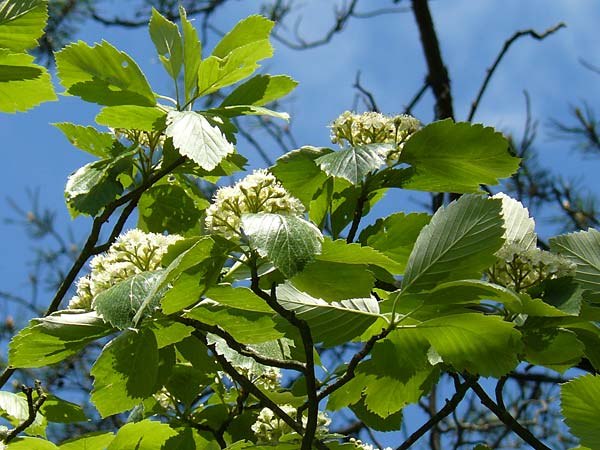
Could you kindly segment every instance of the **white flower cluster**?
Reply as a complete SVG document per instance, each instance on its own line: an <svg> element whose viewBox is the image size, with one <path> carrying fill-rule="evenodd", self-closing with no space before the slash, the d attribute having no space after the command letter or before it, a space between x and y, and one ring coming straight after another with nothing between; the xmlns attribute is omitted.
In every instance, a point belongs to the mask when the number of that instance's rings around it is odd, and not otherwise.
<svg viewBox="0 0 600 450"><path fill-rule="evenodd" d="M157 270L161 267L161 261L169 246L182 238L178 235L171 235L167 236L155 233L145 233L137 229L133 229L121 235L106 253L94 257L90 263L91 273L79 279L76 286L76 293L69 302L68 308L90 310L94 308L94 297L115 284L141 272Z"/></svg>
<svg viewBox="0 0 600 450"><path fill-rule="evenodd" d="M277 179L266 170L257 170L239 181L235 185L221 188L215 194L212 205L207 209L205 222L207 227L211 232L219 234L229 238L239 236L241 232L241 215L247 213L281 213L301 216L304 211L304 206L299 200L289 194Z"/></svg>
<svg viewBox="0 0 600 450"><path fill-rule="evenodd" d="M335 120L331 126L331 139L333 143L337 143L343 147L347 144L351 146L356 146L376 143L393 144L396 148L400 149L406 140L415 132L419 129L421 125L419 120L409 115L386 116L380 113L374 112L368 112L361 114L354 114L349 111L345 111Z"/></svg>
<svg viewBox="0 0 600 450"><path fill-rule="evenodd" d="M373 445L367 443L363 443L360 439L350 438L350 442L354 444L356 448L364 450L377 450L379 449L375 449ZM392 448L391 447L387 447L382 450L392 450Z"/></svg>
<svg viewBox="0 0 600 450"><path fill-rule="evenodd" d="M510 243L501 248L496 254L497 258L496 262L488 271L491 280L497 284L514 289L518 291L531 287L545 280L571 276L575 274L576 265L564 257L553 253L536 248L525 249L515 243Z"/></svg>
<svg viewBox="0 0 600 450"><path fill-rule="evenodd" d="M269 408L263 408L260 412L255 423L250 427L257 438L259 444L268 444L273 445L279 442L284 435L294 433L291 427L281 419ZM328 427L331 422L330 418L323 411L318 412L316 436L321 436L328 433ZM285 413L294 418L296 414L296 409L290 405L279 406ZM302 420L305 427L307 420L304 416Z"/></svg>

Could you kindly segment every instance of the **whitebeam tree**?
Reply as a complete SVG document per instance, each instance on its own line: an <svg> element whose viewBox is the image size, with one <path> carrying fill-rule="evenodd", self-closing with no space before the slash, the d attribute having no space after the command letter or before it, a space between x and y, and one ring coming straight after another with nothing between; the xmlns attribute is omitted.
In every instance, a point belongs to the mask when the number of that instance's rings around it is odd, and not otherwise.
<svg viewBox="0 0 600 450"><path fill-rule="evenodd" d="M337 449L372 448L367 444L330 431L330 418L345 407L373 431L401 430L403 408L429 394L444 374L454 379L455 393L432 419L394 447L406 449L457 408L469 390L510 430L535 449L550 448L505 408L502 389L510 373L522 362L563 372L584 360L600 371L600 233L593 229L551 238L549 251L538 249L533 219L519 202L503 194L489 197L480 185L495 185L518 170L519 159L511 155L506 138L490 127L443 120L424 125L409 116L343 113L331 123L333 148L305 146L283 155L272 167L252 173L208 199L198 187L198 181L212 183L243 170L246 158L238 152L233 117L252 114L287 120L287 114L264 107L292 91L297 83L286 75L252 75L273 50L269 38L273 22L253 15L238 23L205 58L196 31L181 8L181 27L154 11L148 29L164 69L173 81L174 98L154 92L135 60L106 41L92 46L78 41L56 53L57 76L68 94L99 105L97 128L83 124L55 123L70 142L98 159L74 172L67 180L65 198L71 216L87 215L93 219L88 239L43 316L35 319L10 341L9 366L0 377L3 387L16 370L59 364L97 340L103 345L89 374L95 379L90 398L102 418L127 413L127 422L113 432L91 433L55 443L44 437L48 423L87 421L82 408L45 390L44 379L18 393L0 390L0 411L8 426L0 427L0 448L15 450ZM35 46L47 19L45 0L20 0L0 3L0 111L17 112L56 98L48 73L25 52ZM589 373L561 386L561 405L565 421L584 448L600 448L600 436L596 424L600 401L600 377ZM396 189L456 193L458 198L432 215L399 211L365 226L360 222L385 192ZM349 343L344 363L333 366L320 352ZM224 95L219 107L197 110L198 99L219 91ZM482 377L496 378L495 399L479 384ZM137 229L123 230L129 217L137 214ZM280 381L288 375L296 380L290 387ZM89 260L89 274L79 276ZM65 298L75 283L76 295Z"/></svg>

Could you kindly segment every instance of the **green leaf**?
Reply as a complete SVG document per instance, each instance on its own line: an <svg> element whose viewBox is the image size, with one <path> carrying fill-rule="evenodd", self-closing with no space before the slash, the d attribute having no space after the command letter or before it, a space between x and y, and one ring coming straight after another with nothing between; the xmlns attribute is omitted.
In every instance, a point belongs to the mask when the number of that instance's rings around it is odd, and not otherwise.
<svg viewBox="0 0 600 450"><path fill-rule="evenodd" d="M39 0L5 0L0 3L0 48L7 48L16 52L21 52L38 46L38 40L43 34L48 19L47 6L47 1Z"/></svg>
<svg viewBox="0 0 600 450"><path fill-rule="evenodd" d="M217 45L213 51L211 56L201 62L199 69L199 95L206 95L221 88L232 84L251 75L259 66L256 62L272 56L273 49L269 41L270 31L275 23L261 16L250 16L238 23Z"/></svg>
<svg viewBox="0 0 600 450"><path fill-rule="evenodd" d="M351 298L369 297L374 285L375 277L366 264L347 264L334 262L315 260L304 267L302 271L293 276L291 279L292 284L300 290L314 297L320 298L328 302L344 300Z"/></svg>
<svg viewBox="0 0 600 450"><path fill-rule="evenodd" d="M349 407L359 420L365 423L368 427L378 431L384 432L395 431L401 427L402 421L402 413L401 411L388 415L384 418L377 414L371 412L365 404L365 399L363 398L358 402Z"/></svg>
<svg viewBox="0 0 600 450"><path fill-rule="evenodd" d="M243 310L250 311L273 314L273 311L267 303L248 288L244 287L233 287L228 284L219 284L219 285L212 287L205 292L205 297L211 300L218 302L219 304Z"/></svg>
<svg viewBox="0 0 600 450"><path fill-rule="evenodd" d="M518 201L502 193L498 193L491 198L499 198L502 202L502 214L504 221L505 232L504 236L505 240L505 244L515 244L526 250L537 247L537 235L535 232L535 222L529 215L529 211Z"/></svg>
<svg viewBox="0 0 600 450"><path fill-rule="evenodd" d="M562 385L561 388L561 408L567 424L570 428L572 433L579 438L582 445L593 449L600 447L600 429L597 425L597 420L600 413L600 376L590 374L575 379Z"/></svg>
<svg viewBox="0 0 600 450"><path fill-rule="evenodd" d="M60 449L56 445L49 441L37 438L31 437L22 437L14 440L10 442L6 448L6 450L55 450Z"/></svg>
<svg viewBox="0 0 600 450"><path fill-rule="evenodd" d="M153 7L152 14L149 24L149 32L163 66L173 80L177 81L183 62L183 50L182 39L176 24L170 21L163 16Z"/></svg>
<svg viewBox="0 0 600 450"><path fill-rule="evenodd" d="M124 105L155 106L156 100L149 84L144 75L133 59L125 53L118 50L106 41L91 47L84 42L80 41L67 46L56 54L57 72L62 84L69 94L76 95L87 101L109 106Z"/></svg>
<svg viewBox="0 0 600 450"><path fill-rule="evenodd" d="M285 308L294 312L297 316L308 323L311 329L315 342L321 342L327 347L338 345L359 337L376 321L381 318L378 302L374 297L349 299L338 302L329 303L321 299L314 298L307 294L298 290L289 284L285 284L277 286L277 300Z"/></svg>
<svg viewBox="0 0 600 450"><path fill-rule="evenodd" d="M193 328L178 322L174 322L168 318L160 318L152 321L148 324L146 326L153 331L157 342L158 349L160 349L179 342L189 337L194 330Z"/></svg>
<svg viewBox="0 0 600 450"><path fill-rule="evenodd" d="M550 239L550 246L552 251L566 257L577 265L576 269L575 280L585 288L594 291L600 291L600 250L600 232L594 229L572 233L554 237Z"/></svg>
<svg viewBox="0 0 600 450"><path fill-rule="evenodd" d="M16 394L4 391L0 391L0 416L8 419L10 423L16 426L29 418L29 409L28 402L24 394ZM26 428L26 433L33 435L40 435L45 437L45 431L47 424L46 418L42 414L41 412L37 412L33 423Z"/></svg>
<svg viewBox="0 0 600 450"><path fill-rule="evenodd" d="M514 369L519 362L517 356L522 347L520 333L513 328L514 324L503 321L500 317L492 316L486 316L474 313L447 315L428 320L418 325L412 332L421 333L431 344L446 364L451 365L456 371L466 371L472 374L499 377Z"/></svg>
<svg viewBox="0 0 600 450"><path fill-rule="evenodd" d="M207 110L206 113L209 114L227 118L236 117L242 115L264 115L278 118L284 120L289 121L289 114L285 112L278 112L261 106L247 105L237 105L233 106L229 106L214 108Z"/></svg>
<svg viewBox="0 0 600 450"><path fill-rule="evenodd" d="M431 216L426 213L417 213L407 214L400 212L384 218L377 219L376 223L367 227L360 234L359 240L363 245L367 245L379 251L393 260L397 267L393 273L403 273L410 254L415 244L417 238L422 228L430 222Z"/></svg>
<svg viewBox="0 0 600 450"><path fill-rule="evenodd" d="M362 182L366 175L380 168L385 162L385 152L393 148L392 144L369 144L360 146L351 147L319 157L315 161L327 175L342 178L357 186Z"/></svg>
<svg viewBox="0 0 600 450"><path fill-rule="evenodd" d="M228 155L234 152L234 147L226 138L218 126L212 124L201 114L191 111L170 111L167 116L167 124L166 135L173 138L173 143L182 155L187 156L201 167L209 171L217 167L222 160Z"/></svg>
<svg viewBox="0 0 600 450"><path fill-rule="evenodd" d="M114 438L113 433L99 432L94 433L90 433L76 438L70 439L62 443L59 447L60 450L104 450Z"/></svg>
<svg viewBox="0 0 600 450"><path fill-rule="evenodd" d="M121 427L115 437L106 450L161 450L168 439L177 435L177 432L166 424L154 421L144 420L136 423L128 423Z"/></svg>
<svg viewBox="0 0 600 450"><path fill-rule="evenodd" d="M128 330L107 344L91 369L90 373L94 378L94 388L91 394L91 400L103 417L123 412L132 408L157 391L158 363L159 357L156 339L152 331L143 328L137 332Z"/></svg>
<svg viewBox="0 0 600 450"><path fill-rule="evenodd" d="M431 288L442 282L470 278L479 278L483 270L491 265L495 260L494 253L502 246L504 232L500 200L475 196L464 196L445 207L438 210L432 218L430 223L422 229L409 258L402 285L404 290L413 292Z"/></svg>
<svg viewBox="0 0 600 450"><path fill-rule="evenodd" d="M88 420L86 415L82 408L78 405L51 395L48 395L46 400L41 407L41 412L49 422L70 423L86 421Z"/></svg>
<svg viewBox="0 0 600 450"><path fill-rule="evenodd" d="M55 101L57 98L47 69L33 63L34 57L24 53L12 53L8 50L0 48L0 112L13 113L19 111L26 111L46 101Z"/></svg>
<svg viewBox="0 0 600 450"><path fill-rule="evenodd" d="M257 214L242 214L242 227L250 242L251 247L271 261L286 277L290 277L302 270L305 265L313 260L316 254L320 253L323 237L319 229L309 222L301 218L291 215L261 213Z"/></svg>
<svg viewBox="0 0 600 450"><path fill-rule="evenodd" d="M202 301L187 313L185 313L185 317L191 318L212 326L218 326L223 329L240 342L248 344L255 344L273 340L282 337L283 333L275 328L276 323L273 319L274 314L273 310L267 313L246 310L226 305L222 305L209 300Z"/></svg>
<svg viewBox="0 0 600 450"><path fill-rule="evenodd" d="M525 330L523 339L525 346L525 359L532 364L544 366L562 373L576 365L581 359L585 350L584 344L578 340L577 335L572 331L563 329L549 328Z"/></svg>
<svg viewBox="0 0 600 450"><path fill-rule="evenodd" d="M198 302L202 294L217 281L232 245L229 241L217 239L216 237L203 237L195 244L171 262L165 271L164 283L171 283L172 287L167 291L161 303L164 314L172 314Z"/></svg>
<svg viewBox="0 0 600 450"><path fill-rule="evenodd" d="M474 193L481 192L479 184L497 185L500 178L510 177L518 168L520 159L508 154L509 144L502 134L489 127L484 127L480 124L456 123L449 119L432 123L415 133L406 143L400 155L399 162L411 165L411 177L402 183L402 188L438 192Z"/></svg>
<svg viewBox="0 0 600 450"><path fill-rule="evenodd" d="M198 74L201 58L202 48L196 31L192 24L188 19L184 8L180 5L179 9L183 34L183 55L184 77L185 100L187 104L195 94L198 87Z"/></svg>
<svg viewBox="0 0 600 450"><path fill-rule="evenodd" d="M132 169L132 161L135 150L131 150L116 157L104 159L87 164L70 175L65 188L65 198L71 214L73 218L81 214L89 215L94 217L108 204L117 198L125 188L121 175L129 173Z"/></svg>
<svg viewBox="0 0 600 450"><path fill-rule="evenodd" d="M105 290L101 292L94 298L93 303L95 309L105 320L115 327L120 329L124 329L134 326L133 320L143 306L142 318L151 315L154 309L158 307L163 293L158 287L164 280L164 271L160 270L152 272L142 272L117 283Z"/></svg>
<svg viewBox="0 0 600 450"><path fill-rule="evenodd" d="M430 305L439 304L443 305L467 303L478 303L482 300L489 300L499 302L508 306L512 312L521 312L521 298L513 291L507 288L480 280L459 280L443 283L437 286L424 297L424 302Z"/></svg>
<svg viewBox="0 0 600 450"><path fill-rule="evenodd" d="M108 335L115 331L94 312L83 313L76 311L60 311L44 318L31 320L29 326L21 330L11 341L9 348L9 366L15 368L30 368L41 367L61 361L68 357L77 353L92 341Z"/></svg>
<svg viewBox="0 0 600 450"><path fill-rule="evenodd" d="M119 129L130 129L146 131L150 132L155 131L160 131L164 129L166 116L165 112L155 107L151 107L134 105L119 105L117 106L110 106L104 107L95 119L97 124Z"/></svg>
<svg viewBox="0 0 600 450"><path fill-rule="evenodd" d="M306 146L290 152L277 159L276 165L270 168L270 170L290 193L297 198L308 208L315 195L328 177L315 163L316 159L325 154L332 152L333 150L326 148L321 148Z"/></svg>
<svg viewBox="0 0 600 450"><path fill-rule="evenodd" d="M62 131L72 145L91 154L100 158L106 158L110 156L110 149L113 144L113 136L111 133L99 132L95 127L78 125L71 123L64 122L51 124Z"/></svg>
<svg viewBox="0 0 600 450"><path fill-rule="evenodd" d="M210 205L209 201L202 197L200 193L188 186L182 185L177 182L162 181L155 184L143 193L138 203L138 211L139 215L138 226L143 231L159 233L166 231L183 235L188 233L197 234L203 211Z"/></svg>
<svg viewBox="0 0 600 450"><path fill-rule="evenodd" d="M240 85L234 90L221 102L220 107L240 105L248 105L261 106L278 99L288 94L297 86L298 82L285 75L278 75L274 76L268 75L257 75Z"/></svg>
<svg viewBox="0 0 600 450"><path fill-rule="evenodd" d="M323 243L322 251L316 258L317 260L343 263L350 264L365 264L378 266L394 274L402 273L402 266L391 259L382 252L368 246L363 246L354 243L348 244L344 239L333 240L326 238Z"/></svg>

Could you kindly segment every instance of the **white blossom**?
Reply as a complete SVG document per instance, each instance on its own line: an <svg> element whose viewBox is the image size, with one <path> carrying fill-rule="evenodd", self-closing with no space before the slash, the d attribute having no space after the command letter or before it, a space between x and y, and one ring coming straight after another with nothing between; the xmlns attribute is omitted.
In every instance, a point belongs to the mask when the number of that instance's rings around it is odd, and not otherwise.
<svg viewBox="0 0 600 450"><path fill-rule="evenodd" d="M494 265L487 270L490 280L505 287L509 287L518 291L531 287L545 280L571 276L575 274L576 265L563 256L536 248L530 248L526 249L517 243L509 243L501 248L496 254L497 259Z"/></svg>
<svg viewBox="0 0 600 450"><path fill-rule="evenodd" d="M355 146L378 143L394 145L394 149L385 155L389 161L397 159L402 148L407 139L420 128L421 124L417 119L409 115L387 116L377 112L368 112L361 114L354 114L349 111L345 111L331 124L331 139L333 143L338 143L342 148L347 145Z"/></svg>
<svg viewBox="0 0 600 450"><path fill-rule="evenodd" d="M215 194L212 205L207 209L205 222L207 227L211 232L219 234L229 238L241 235L241 218L243 214L252 213L281 213L301 216L304 211L304 206L299 200L289 194L277 179L266 170L257 170L232 186L220 188Z"/></svg>
<svg viewBox="0 0 600 450"><path fill-rule="evenodd" d="M349 442L353 443L356 448L364 450L380 450L375 448L372 444L365 443L358 439L354 438L350 438ZM387 447L382 450L392 450L392 448L391 447Z"/></svg>
<svg viewBox="0 0 600 450"><path fill-rule="evenodd" d="M259 444L277 444L283 435L294 433L291 427L280 418L269 408L263 408L260 412L251 428L257 438ZM331 422L330 418L324 412L319 411L317 419L317 425L316 436L322 436L328 433L328 427ZM290 405L281 405L280 408L288 415L294 419L296 415L296 409ZM303 416L302 421L304 427L307 422L307 418Z"/></svg>
<svg viewBox="0 0 600 450"><path fill-rule="evenodd" d="M178 235L165 235L154 233L145 233L137 229L133 229L122 235L111 246L106 253L95 256L90 262L91 274L81 277L76 284L76 293L69 302L68 308L90 310L94 308L94 299L97 295L115 284L141 272L157 270L161 267L161 261L169 246L182 238Z"/></svg>

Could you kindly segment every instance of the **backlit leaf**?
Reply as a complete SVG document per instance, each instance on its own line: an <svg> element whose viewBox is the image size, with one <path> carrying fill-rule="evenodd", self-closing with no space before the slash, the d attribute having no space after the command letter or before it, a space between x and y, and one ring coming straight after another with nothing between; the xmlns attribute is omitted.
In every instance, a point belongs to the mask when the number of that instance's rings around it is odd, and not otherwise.
<svg viewBox="0 0 600 450"><path fill-rule="evenodd" d="M152 8L152 15L149 24L149 32L160 59L165 69L176 82L183 63L183 49L181 36L177 25L164 17L154 8Z"/></svg>
<svg viewBox="0 0 600 450"><path fill-rule="evenodd" d="M470 278L479 278L483 270L491 265L495 260L494 253L502 246L504 232L500 200L474 196L464 196L445 207L439 209L432 218L429 224L422 229L409 258L402 285L405 291L417 291L431 288L442 282Z"/></svg>
<svg viewBox="0 0 600 450"><path fill-rule="evenodd" d="M91 154L100 158L105 158L110 156L109 150L113 143L113 134L98 131L95 127L78 125L65 122L52 124L57 128L62 131L72 145Z"/></svg>
<svg viewBox="0 0 600 450"><path fill-rule="evenodd" d="M579 438L581 444L592 449L600 448L600 429L597 425L597 420L600 413L600 376L590 374L575 379L566 383L561 386L561 408L567 424L570 428L572 433Z"/></svg>
<svg viewBox="0 0 600 450"><path fill-rule="evenodd" d="M428 125L414 134L406 143L400 155L399 162L411 165L410 178L401 183L402 188L438 192L475 193L480 191L480 184L497 185L499 179L509 177L518 169L519 159L510 155L508 141L491 127L484 127L480 124L456 123L449 119L445 119Z"/></svg>
<svg viewBox="0 0 600 450"><path fill-rule="evenodd" d="M120 428L115 437L106 450L161 450L168 439L177 435L177 432L166 424L155 421L145 420L135 423L128 423Z"/></svg>
<svg viewBox="0 0 600 450"><path fill-rule="evenodd" d="M600 232L594 229L587 230L554 237L550 239L550 245L553 252L560 254L566 257L577 265L575 277L575 281L581 284L585 289L589 289L593 291L600 291Z"/></svg>
<svg viewBox="0 0 600 450"><path fill-rule="evenodd" d="M47 9L47 1L43 0L4 0L0 2L0 48L7 48L18 53L38 46L38 40L42 35L48 18Z"/></svg>

